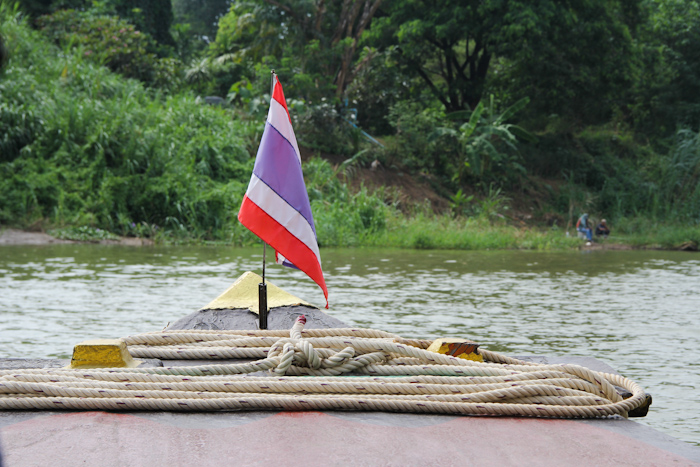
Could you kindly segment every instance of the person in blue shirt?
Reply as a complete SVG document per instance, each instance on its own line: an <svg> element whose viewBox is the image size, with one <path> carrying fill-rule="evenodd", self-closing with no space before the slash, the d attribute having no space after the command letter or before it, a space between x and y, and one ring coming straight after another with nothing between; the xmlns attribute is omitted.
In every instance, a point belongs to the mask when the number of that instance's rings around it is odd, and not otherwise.
<svg viewBox="0 0 700 467"><path fill-rule="evenodd" d="M577 231L583 233L586 237L589 242L593 241L592 240L592 230L589 224L588 215L589 214L585 213L577 220L576 227Z"/></svg>

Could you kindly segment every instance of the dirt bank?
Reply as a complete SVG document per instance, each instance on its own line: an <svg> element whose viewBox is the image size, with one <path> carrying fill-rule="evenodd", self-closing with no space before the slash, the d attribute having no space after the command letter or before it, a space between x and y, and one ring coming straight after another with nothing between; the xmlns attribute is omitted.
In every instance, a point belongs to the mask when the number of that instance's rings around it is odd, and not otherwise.
<svg viewBox="0 0 700 467"><path fill-rule="evenodd" d="M54 244L81 243L70 240L57 239L43 232L31 232L8 228L0 231L0 245L43 245ZM148 239L135 238L129 237L123 237L118 240L104 240L94 243L133 246L153 245L152 241Z"/></svg>

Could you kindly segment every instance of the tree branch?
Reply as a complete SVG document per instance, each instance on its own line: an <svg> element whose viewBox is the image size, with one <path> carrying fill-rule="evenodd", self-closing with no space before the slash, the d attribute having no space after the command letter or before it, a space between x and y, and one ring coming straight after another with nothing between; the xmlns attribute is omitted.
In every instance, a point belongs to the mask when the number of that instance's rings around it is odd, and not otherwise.
<svg viewBox="0 0 700 467"><path fill-rule="evenodd" d="M297 23L302 24L304 23L295 12L292 8L279 2L275 0L265 0L267 3L280 9L291 16Z"/></svg>
<svg viewBox="0 0 700 467"><path fill-rule="evenodd" d="M338 23L332 39L330 44L334 45L338 43L342 38L348 21L348 13L352 4L355 0L344 0L341 10Z"/></svg>
<svg viewBox="0 0 700 467"><path fill-rule="evenodd" d="M439 91L439 90L427 74L426 74L418 63L412 59L406 56L400 48L398 48L399 54L403 57L406 62L412 66L419 75L426 83L438 100L444 105L446 109L449 109L450 107L449 103Z"/></svg>
<svg viewBox="0 0 700 467"><path fill-rule="evenodd" d="M315 26L315 30L318 36L321 32L321 30L322 20L324 15L326 11L325 4L325 0L319 0L317 8Z"/></svg>
<svg viewBox="0 0 700 467"><path fill-rule="evenodd" d="M353 8L348 18L346 29L346 37L352 37L352 44L345 49L342 57L341 68L336 78L336 97L340 99L345 90L347 82L349 82L350 69L351 63L361 36L363 32L383 0L364 0L364 6L363 13L353 33L353 27L360 12L360 8L363 4L358 0L356 0Z"/></svg>

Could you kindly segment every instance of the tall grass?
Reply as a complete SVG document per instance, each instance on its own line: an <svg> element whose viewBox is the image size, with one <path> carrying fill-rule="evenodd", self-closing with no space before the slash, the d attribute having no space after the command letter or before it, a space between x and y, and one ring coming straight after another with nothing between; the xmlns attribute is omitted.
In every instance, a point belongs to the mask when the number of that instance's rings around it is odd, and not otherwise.
<svg viewBox="0 0 700 467"><path fill-rule="evenodd" d="M375 246L420 249L450 249L473 250L519 249L545 250L579 248L582 242L574 237L568 237L560 230L521 229L505 224L493 223L482 217L456 218L446 215L434 215L427 213L419 213L412 217L394 216L390 218L386 229L369 236L366 240L367 245Z"/></svg>
<svg viewBox="0 0 700 467"><path fill-rule="evenodd" d="M690 225L674 222L655 221L647 217L621 218L615 229L615 235L619 242L639 248L680 249L694 251L700 250L700 225Z"/></svg>

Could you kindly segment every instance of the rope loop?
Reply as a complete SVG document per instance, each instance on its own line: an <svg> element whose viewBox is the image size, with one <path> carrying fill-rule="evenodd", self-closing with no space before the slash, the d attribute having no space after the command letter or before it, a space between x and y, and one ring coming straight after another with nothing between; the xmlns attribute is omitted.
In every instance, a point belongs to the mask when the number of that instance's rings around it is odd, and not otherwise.
<svg viewBox="0 0 700 467"><path fill-rule="evenodd" d="M302 314L288 331L215 331L189 330L149 333L123 338L133 358L204 359L209 363L200 365L146 368L50 369L0 370L0 410L150 410L173 411L270 410L358 410L445 414L572 418L598 418L622 416L646 403L648 397L642 388L632 381L619 375L598 372L575 365L546 365L523 361L480 348L484 363L426 351L431 341L410 339L371 329L303 329L307 319ZM241 363L215 364L216 359L247 359ZM617 393L616 386L633 394L625 399Z"/></svg>
<svg viewBox="0 0 700 467"><path fill-rule="evenodd" d="M293 343L285 343L281 354L280 361L276 368L272 371L276 374L280 375L284 375L289 367L292 365L295 353Z"/></svg>

